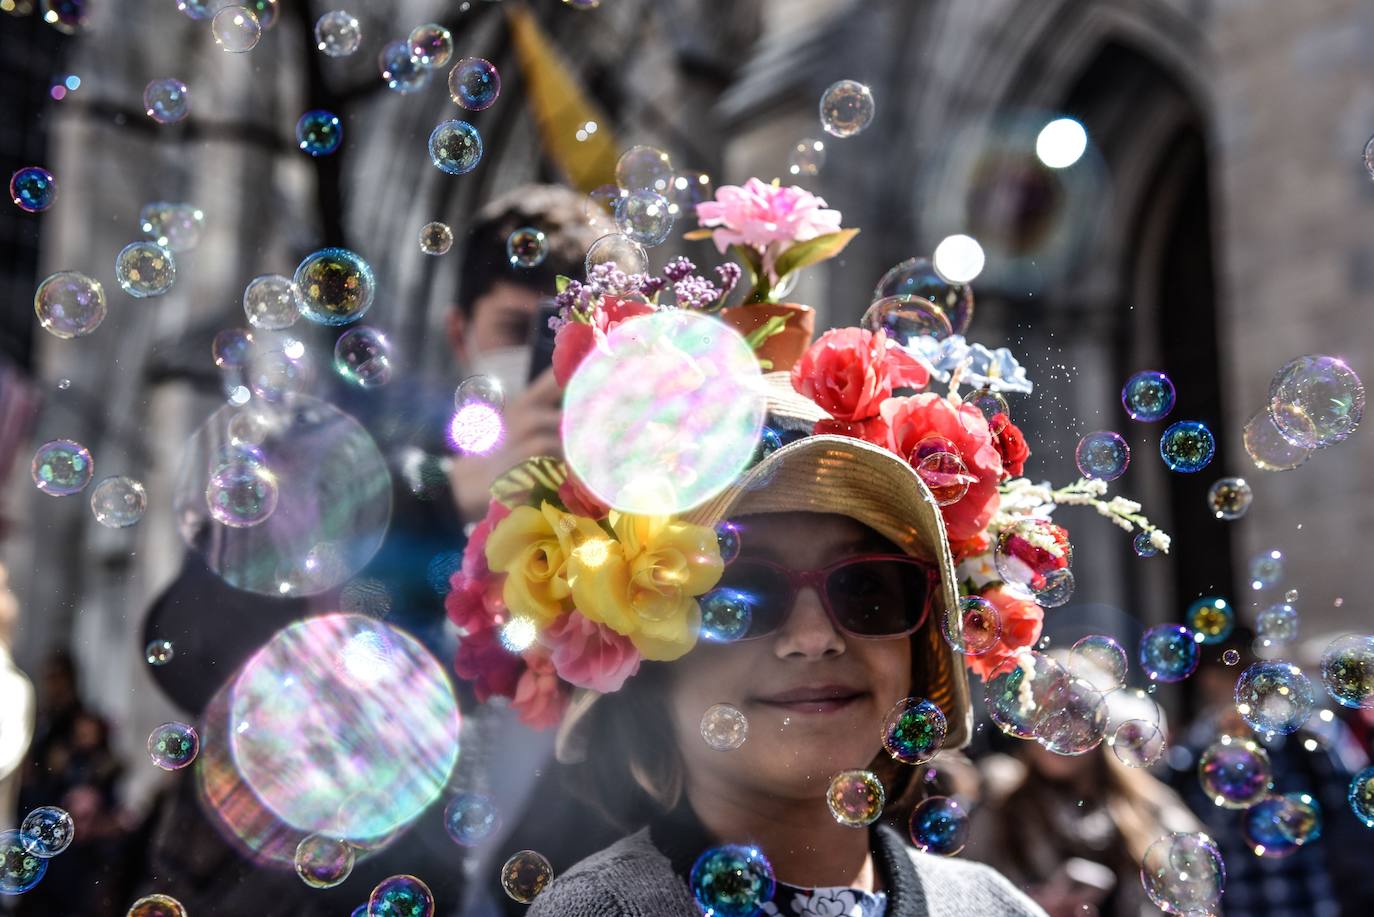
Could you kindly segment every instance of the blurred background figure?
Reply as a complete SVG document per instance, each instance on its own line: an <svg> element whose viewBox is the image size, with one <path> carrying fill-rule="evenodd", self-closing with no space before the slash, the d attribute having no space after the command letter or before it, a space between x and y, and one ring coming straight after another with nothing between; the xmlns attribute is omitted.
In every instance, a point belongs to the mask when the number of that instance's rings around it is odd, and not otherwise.
<svg viewBox="0 0 1374 917"><path fill-rule="evenodd" d="M0 707L0 830L17 826L19 817L17 810L22 765L26 759L35 730L35 701L33 684L16 665L10 653L19 616L18 602L9 587L8 571L0 564L0 695L5 701Z"/></svg>

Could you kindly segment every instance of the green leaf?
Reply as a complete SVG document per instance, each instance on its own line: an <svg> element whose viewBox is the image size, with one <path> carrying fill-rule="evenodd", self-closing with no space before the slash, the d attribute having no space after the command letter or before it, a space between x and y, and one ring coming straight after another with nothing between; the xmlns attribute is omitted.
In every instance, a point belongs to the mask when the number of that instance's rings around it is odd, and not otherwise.
<svg viewBox="0 0 1374 917"><path fill-rule="evenodd" d="M556 292L560 294L563 293L571 282L571 278L563 275L557 275L555 283Z"/></svg>
<svg viewBox="0 0 1374 917"><path fill-rule="evenodd" d="M775 271L779 278L799 269L810 266L838 255L859 232L857 227L823 235L807 241L795 244L782 253L776 260Z"/></svg>
<svg viewBox="0 0 1374 917"><path fill-rule="evenodd" d="M732 254L741 262L749 285L749 292L744 298L743 303L756 303L766 301L769 291L769 285L768 280L763 270L762 261L760 253L750 247L739 245L732 245L731 250Z"/></svg>
<svg viewBox="0 0 1374 917"><path fill-rule="evenodd" d="M745 338L746 343L754 350L758 349L765 341L777 334L782 332L790 316L790 315L772 316L763 324L749 333Z"/></svg>

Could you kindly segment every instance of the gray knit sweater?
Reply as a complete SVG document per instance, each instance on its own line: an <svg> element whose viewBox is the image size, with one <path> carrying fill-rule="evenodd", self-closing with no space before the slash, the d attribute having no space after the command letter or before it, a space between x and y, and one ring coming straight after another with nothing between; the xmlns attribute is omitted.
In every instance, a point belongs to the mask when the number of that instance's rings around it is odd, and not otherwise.
<svg viewBox="0 0 1374 917"><path fill-rule="evenodd" d="M681 871L682 859L677 864L656 846L647 828L582 861L560 877L538 897L527 912L528 917L701 917L702 912L695 902ZM888 898L887 917L1046 917L1041 909L996 872L981 864L918 853L905 845L895 830L883 826L873 831L875 862L882 874Z"/></svg>

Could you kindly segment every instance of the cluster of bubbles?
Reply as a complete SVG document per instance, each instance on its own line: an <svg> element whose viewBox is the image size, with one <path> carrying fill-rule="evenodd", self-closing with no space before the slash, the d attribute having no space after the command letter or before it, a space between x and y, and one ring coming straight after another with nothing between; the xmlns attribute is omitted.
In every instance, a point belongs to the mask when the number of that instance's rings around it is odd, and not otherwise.
<svg viewBox="0 0 1374 917"><path fill-rule="evenodd" d="M760 912L763 905L772 900L776 889L776 879L771 865L760 849L754 846L727 845L708 849L696 859L689 876L689 884L694 898L703 913L725 917L752 917Z"/></svg>
<svg viewBox="0 0 1374 917"><path fill-rule="evenodd" d="M26 212L33 213L45 211L53 205L56 197L57 185L54 176L46 169L39 166L21 167L12 174L9 185L10 197L14 204Z"/></svg>
<svg viewBox="0 0 1374 917"><path fill-rule="evenodd" d="M748 721L742 711L732 705L725 703L718 703L708 708L704 713L700 722L700 734L708 746L718 751L730 751L741 747L747 739L748 731Z"/></svg>
<svg viewBox="0 0 1374 917"><path fill-rule="evenodd" d="M1175 833L1155 841L1146 851L1141 864L1141 882L1150 900L1167 913L1181 915L1198 915L1215 913L1224 892L1226 874L1224 862L1216 843L1207 835L1200 833Z"/></svg>
<svg viewBox="0 0 1374 917"><path fill-rule="evenodd" d="M340 118L328 110L315 109L302 114L296 123L296 136L298 148L309 155L317 157L334 153L340 147L343 137L343 127Z"/></svg>
<svg viewBox="0 0 1374 917"><path fill-rule="evenodd" d="M831 780L826 793L827 805L836 822L846 827L857 828L865 827L876 821L881 815L886 802L885 790L882 783L876 775L869 771L860 769L839 771Z"/></svg>
<svg viewBox="0 0 1374 917"><path fill-rule="evenodd" d="M840 80L829 86L821 96L819 107L821 125L826 132L838 138L847 138L857 135L869 126L875 114L875 105L872 93L868 86L853 80Z"/></svg>
<svg viewBox="0 0 1374 917"><path fill-rule="evenodd" d="M927 853L944 856L953 856L962 851L970 836L971 822L967 812L957 800L944 796L935 796L926 799L916 806L909 819L909 835L916 848Z"/></svg>
<svg viewBox="0 0 1374 917"><path fill-rule="evenodd" d="M511 899L523 904L529 904L546 889L553 878L553 869L547 858L533 850L522 850L509 857L503 865L500 876L502 888Z"/></svg>
<svg viewBox="0 0 1374 917"><path fill-rule="evenodd" d="M148 753L153 764L162 769L169 771L178 770L185 767L194 761L200 749L200 740L196 729L188 724L174 721L161 724L150 732L147 742Z"/></svg>
<svg viewBox="0 0 1374 917"><path fill-rule="evenodd" d="M884 748L896 760L905 764L918 765L929 761L941 750L947 731L947 720L940 708L930 700L912 697L904 699L896 704L885 717L881 734Z"/></svg>
<svg viewBox="0 0 1374 917"><path fill-rule="evenodd" d="M447 833L454 842L464 847L475 847L494 835L501 828L502 820L500 812L491 797L477 793L459 793L452 798L444 809L444 822Z"/></svg>
<svg viewBox="0 0 1374 917"><path fill-rule="evenodd" d="M189 115L191 102L190 91L183 81L173 78L163 78L150 81L144 89L143 102L146 115L159 124L169 124L181 121Z"/></svg>

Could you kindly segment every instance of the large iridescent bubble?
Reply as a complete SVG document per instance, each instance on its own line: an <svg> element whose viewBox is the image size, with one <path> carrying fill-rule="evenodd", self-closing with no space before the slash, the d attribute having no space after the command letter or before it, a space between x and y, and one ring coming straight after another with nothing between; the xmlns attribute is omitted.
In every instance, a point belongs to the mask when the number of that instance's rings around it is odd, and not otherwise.
<svg viewBox="0 0 1374 917"><path fill-rule="evenodd" d="M1199 781L1204 792L1216 805L1230 809L1244 809L1264 798L1272 787L1273 772L1268 754L1258 743L1250 739L1223 735L1200 755L1198 766Z"/></svg>
<svg viewBox="0 0 1374 917"><path fill-rule="evenodd" d="M1290 734L1298 730L1307 720L1313 710L1315 699L1310 681L1298 666L1282 661L1260 661L1247 668L1239 678L1235 690L1236 708L1250 726L1262 734Z"/></svg>
<svg viewBox="0 0 1374 917"><path fill-rule="evenodd" d="M392 501L391 477L385 461L370 435L351 417L323 401L303 395L289 395L277 404L253 402L241 409L226 405L210 417L188 442L177 478L172 504L180 533L188 545L203 555L209 567L233 587L266 595L312 595L334 587L353 577L375 555L390 522ZM269 470L276 486L276 504L270 515L251 526L237 527L220 522L207 503L207 486L227 460L239 461L247 456ZM252 448L245 449L234 433L250 425L254 430Z"/></svg>
<svg viewBox="0 0 1374 917"><path fill-rule="evenodd" d="M1149 898L1166 913L1193 916L1215 913L1224 892L1226 872L1223 859L1214 841L1203 833L1177 833L1158 839L1148 848L1141 862L1141 882Z"/></svg>
<svg viewBox="0 0 1374 917"><path fill-rule="evenodd" d="M1344 707L1374 709L1374 636L1364 635L1343 635L1328 645L1321 658L1321 678L1328 694Z"/></svg>
<svg viewBox="0 0 1374 917"><path fill-rule="evenodd" d="M1150 629L1142 636L1139 653L1140 665L1151 681L1170 683L1181 681L1193 673L1196 669L1201 655L1196 634L1188 628L1177 624L1162 624Z"/></svg>
<svg viewBox="0 0 1374 917"><path fill-rule="evenodd" d="M749 463L759 438L765 407L758 361L742 337L718 320L684 311L666 311L631 319L610 331L605 346L596 348L585 358L565 389L562 427L565 455L574 472L601 500L618 509L641 514L665 514L697 506L729 485ZM625 379L637 380L633 386L623 385Z"/></svg>
<svg viewBox="0 0 1374 917"><path fill-rule="evenodd" d="M1014 667L988 680L985 686L985 701L990 717L1002 732L1017 738L1035 739L1040 724L1071 678L1068 672L1050 656L1031 651L1021 656Z"/></svg>
<svg viewBox="0 0 1374 917"><path fill-rule="evenodd" d="M750 917L759 913L762 905L772 900L776 886L773 870L766 857L756 846L728 845L710 849L699 856L690 872L690 884L693 895L702 912L720 917Z"/></svg>
<svg viewBox="0 0 1374 917"><path fill-rule="evenodd" d="M234 683L229 719L232 756L244 780L275 815L291 827L347 840L367 840L382 837L416 818L440 794L458 758L459 713L451 684L442 666L411 635L362 615L333 614L306 619L283 629L244 665Z"/></svg>
<svg viewBox="0 0 1374 917"><path fill-rule="evenodd" d="M1343 360L1333 356L1310 355L1295 359L1280 369L1271 382L1269 397L1270 417L1283 437L1297 447L1322 448L1344 440L1357 429L1362 419L1365 400L1364 388L1360 379Z"/></svg>
<svg viewBox="0 0 1374 917"><path fill-rule="evenodd" d="M929 259L917 257L904 260L885 273L875 288L872 301L894 296L913 296L926 300L943 311L954 334L965 334L972 320L974 305L973 289L967 284L950 284L940 277Z"/></svg>

